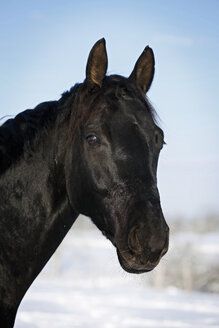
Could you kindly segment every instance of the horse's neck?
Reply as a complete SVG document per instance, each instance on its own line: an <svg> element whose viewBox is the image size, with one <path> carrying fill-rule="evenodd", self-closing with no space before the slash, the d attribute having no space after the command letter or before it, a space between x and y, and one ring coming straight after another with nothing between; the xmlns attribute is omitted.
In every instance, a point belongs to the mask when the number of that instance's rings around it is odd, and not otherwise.
<svg viewBox="0 0 219 328"><path fill-rule="evenodd" d="M4 302L10 303L11 298L15 300L17 298L19 302L26 290L51 256L58 246L75 220L77 215L72 209L68 201L65 184L64 164L59 151L59 143L63 143L61 135L54 134L55 128L48 132L47 139L39 138L39 142L37 148L31 152L31 156L27 155L27 159L20 159L17 164L11 167L0 179L0 196L1 200L0 205L0 295L4 295Z"/></svg>

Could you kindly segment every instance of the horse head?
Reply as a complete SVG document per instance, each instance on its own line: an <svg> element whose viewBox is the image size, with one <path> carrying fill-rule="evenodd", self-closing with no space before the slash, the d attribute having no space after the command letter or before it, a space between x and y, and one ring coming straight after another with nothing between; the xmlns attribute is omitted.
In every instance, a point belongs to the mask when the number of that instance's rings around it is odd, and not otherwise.
<svg viewBox="0 0 219 328"><path fill-rule="evenodd" d="M138 273L150 271L158 264L161 258L168 250L169 229L166 223L162 212L157 184L157 165L160 151L164 143L164 133L156 123L153 109L145 95L151 86L154 74L154 57L152 49L147 46L137 61L132 72L128 78L117 75L106 76L107 66L107 56L105 44L105 40L101 39L93 47L89 55L86 70L86 79L78 88L78 93L76 103L77 108L72 115L74 122L70 121L69 128L70 144L65 166L67 191L70 202L75 211L90 217L94 223L113 244L116 248L120 264L127 272Z"/></svg>

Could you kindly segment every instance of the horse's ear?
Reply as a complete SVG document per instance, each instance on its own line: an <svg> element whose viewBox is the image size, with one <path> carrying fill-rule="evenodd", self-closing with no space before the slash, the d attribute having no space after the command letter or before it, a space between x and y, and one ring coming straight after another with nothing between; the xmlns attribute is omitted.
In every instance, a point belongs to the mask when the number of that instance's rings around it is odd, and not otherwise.
<svg viewBox="0 0 219 328"><path fill-rule="evenodd" d="M149 89L152 83L154 74L155 67L155 63L153 51L149 46L147 46L142 53L138 59L132 72L129 78L130 79L135 81L138 86L142 89L145 94Z"/></svg>
<svg viewBox="0 0 219 328"><path fill-rule="evenodd" d="M86 70L86 81L91 82L89 83L95 84L101 87L103 79L104 79L107 69L108 59L107 61L107 56L105 39L103 38L101 39L95 43L90 52L87 63Z"/></svg>

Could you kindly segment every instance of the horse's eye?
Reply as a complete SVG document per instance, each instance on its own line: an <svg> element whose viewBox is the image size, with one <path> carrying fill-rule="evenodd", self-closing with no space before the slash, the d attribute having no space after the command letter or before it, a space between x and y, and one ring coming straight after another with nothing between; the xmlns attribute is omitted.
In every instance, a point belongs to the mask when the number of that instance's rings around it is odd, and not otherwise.
<svg viewBox="0 0 219 328"><path fill-rule="evenodd" d="M99 142L99 138L95 135L90 135L86 137L87 142L90 146L94 146L95 145Z"/></svg>

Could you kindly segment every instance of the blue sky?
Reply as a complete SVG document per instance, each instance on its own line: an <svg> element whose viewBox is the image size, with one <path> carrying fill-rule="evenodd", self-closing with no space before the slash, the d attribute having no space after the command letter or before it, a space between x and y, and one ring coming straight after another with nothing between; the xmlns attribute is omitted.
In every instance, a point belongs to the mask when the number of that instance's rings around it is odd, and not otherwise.
<svg viewBox="0 0 219 328"><path fill-rule="evenodd" d="M162 152L159 167L159 186L163 208L166 216L183 215L189 217L202 215L209 212L219 212L219 198L218 194L219 178L219 108L218 103L219 69L219 1L192 0L188 1L171 0L161 1L69 1L65 0L41 1L24 1L0 0L0 116L17 113L27 108L32 108L42 101L57 99L63 91L70 88L74 83L83 81L87 57L91 47L101 36L106 38L109 61L108 74L115 73L128 76L144 47L148 44L154 49L156 64L156 73L153 84L148 95L161 119L160 124L165 133L167 145Z"/></svg>

